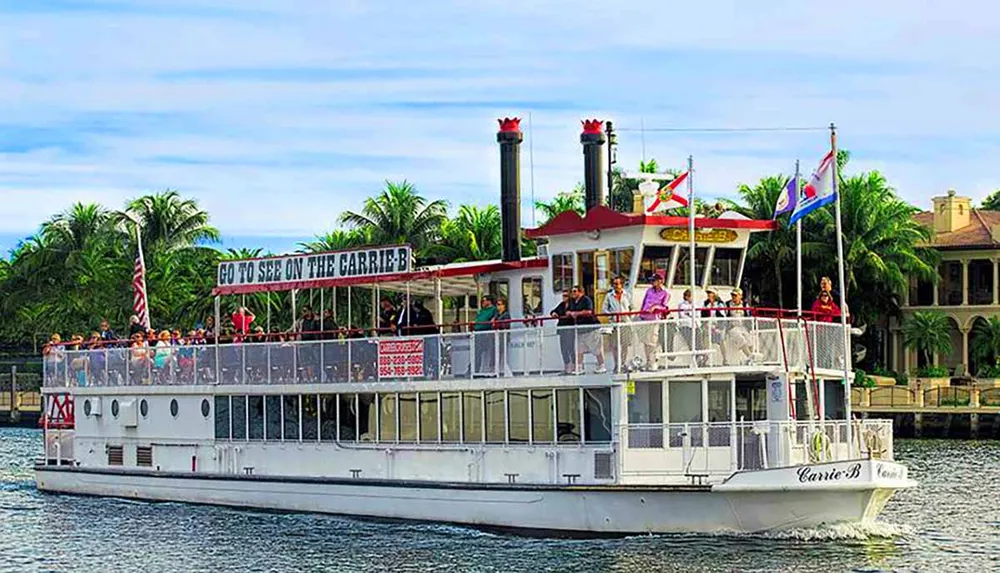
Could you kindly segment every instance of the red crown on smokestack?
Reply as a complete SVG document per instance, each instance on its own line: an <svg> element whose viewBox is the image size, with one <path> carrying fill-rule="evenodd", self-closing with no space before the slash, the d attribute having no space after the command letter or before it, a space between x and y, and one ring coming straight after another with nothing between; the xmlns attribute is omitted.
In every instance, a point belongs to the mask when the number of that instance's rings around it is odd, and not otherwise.
<svg viewBox="0 0 1000 573"><path fill-rule="evenodd" d="M500 127L500 132L519 132L519 124L521 120L520 118L505 118L501 119L497 119Z"/></svg>
<svg viewBox="0 0 1000 573"><path fill-rule="evenodd" d="M590 120L582 120L584 134L598 134L603 133L603 122L596 119Z"/></svg>

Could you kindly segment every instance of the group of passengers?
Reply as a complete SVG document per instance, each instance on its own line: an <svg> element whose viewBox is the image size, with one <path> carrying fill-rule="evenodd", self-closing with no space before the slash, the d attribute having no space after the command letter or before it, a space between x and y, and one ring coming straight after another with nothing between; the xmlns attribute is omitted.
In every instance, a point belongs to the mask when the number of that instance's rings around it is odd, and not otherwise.
<svg viewBox="0 0 1000 573"><path fill-rule="evenodd" d="M584 355L593 355L596 361L596 373L606 372L605 349L616 357L633 356L635 365L644 369L658 369L658 357L663 351L662 337L667 336L666 342L673 348L675 341L691 349L696 344L704 348L711 344L720 344L726 332L746 328L742 321L734 320L694 324L694 317L738 319L751 316L751 311L744 299L742 288L732 288L728 302L721 300L714 288L705 289L706 297L700 305L695 304L691 289L686 289L675 310L670 309L670 292L664 287L665 272L660 270L653 273L639 309L634 309L631 294L625 289L625 279L620 276L613 277L611 289L605 296L598 316L593 302L579 284L562 293L562 300L549 314L557 320L557 327L583 326L581 328L559 328L560 348L566 374L581 372ZM820 322L831 322L840 315L840 309L833 301L832 283L827 276L820 280L820 292L811 310L811 319ZM631 322L635 317L640 321L662 321L668 318L675 319L674 336L668 336L663 324L647 325L636 324L624 330L628 335L605 336L615 333L612 328L600 328L602 316L609 324ZM697 362L703 364L706 358L699 355ZM633 346L642 348L642 353L632 350Z"/></svg>

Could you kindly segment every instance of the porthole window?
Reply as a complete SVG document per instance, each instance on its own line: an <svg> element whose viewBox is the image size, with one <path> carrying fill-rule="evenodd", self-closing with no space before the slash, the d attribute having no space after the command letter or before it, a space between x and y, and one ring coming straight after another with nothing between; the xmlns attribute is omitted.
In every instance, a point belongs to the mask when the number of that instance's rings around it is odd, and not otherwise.
<svg viewBox="0 0 1000 573"><path fill-rule="evenodd" d="M84 413L86 417L90 417L92 412L92 406L91 402L88 398L84 403Z"/></svg>
<svg viewBox="0 0 1000 573"><path fill-rule="evenodd" d="M170 405L170 412L173 417L177 417L179 408L178 403L176 399L172 399Z"/></svg>
<svg viewBox="0 0 1000 573"><path fill-rule="evenodd" d="M117 418L119 413L119 404L117 400L113 400L111 404L111 412L113 417Z"/></svg>
<svg viewBox="0 0 1000 573"><path fill-rule="evenodd" d="M140 403L140 412L143 418L146 418L148 415L148 404L147 402L144 398Z"/></svg>
<svg viewBox="0 0 1000 573"><path fill-rule="evenodd" d="M210 414L210 404L207 399L203 399L201 403L201 412L205 418L208 418Z"/></svg>

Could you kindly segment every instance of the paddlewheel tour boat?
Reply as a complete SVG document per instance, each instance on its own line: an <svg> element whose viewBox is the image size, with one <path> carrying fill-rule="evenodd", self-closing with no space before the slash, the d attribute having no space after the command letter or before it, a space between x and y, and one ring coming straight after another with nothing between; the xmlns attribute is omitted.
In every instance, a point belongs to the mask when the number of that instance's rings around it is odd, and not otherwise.
<svg viewBox="0 0 1000 573"><path fill-rule="evenodd" d="M243 294L287 290L343 312L333 320L356 328L360 291L373 322L382 299L392 297L403 308L420 299L437 322L418 331L345 336L297 334L269 341L226 341L154 350L164 359L137 359L130 349L114 347L47 354L44 373L44 455L36 464L37 485L42 491L464 524L477 527L577 535L679 532L753 532L874 520L895 490L914 485L905 467L893 461L891 421L851 419L844 385L851 368L844 325L733 304L728 309L678 310L687 288L699 308L710 290L728 299L741 280L750 234L772 230L774 224L726 212L708 219L647 213L649 200L637 192L634 213L615 212L602 205L605 136L600 121L584 122L586 216L568 211L526 234L539 242L539 256L521 258L518 120L502 120L498 137L501 153L503 260L414 268L410 248L404 245L221 263L215 297L216 325ZM549 314L577 284L599 313L609 295L639 311L651 278L659 273L670 298L668 313L613 312L590 321L584 313L559 322ZM473 316L486 292L506 298L511 320L476 323ZM625 280L624 294L610 294L613 276Z"/></svg>

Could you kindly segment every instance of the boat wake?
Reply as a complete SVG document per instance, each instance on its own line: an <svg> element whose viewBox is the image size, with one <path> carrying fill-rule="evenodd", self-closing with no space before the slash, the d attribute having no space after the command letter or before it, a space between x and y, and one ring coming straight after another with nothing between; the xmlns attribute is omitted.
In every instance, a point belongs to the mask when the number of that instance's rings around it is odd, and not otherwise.
<svg viewBox="0 0 1000 573"><path fill-rule="evenodd" d="M819 527L784 530L750 535L757 535L772 539L783 539L801 541L860 541L878 539L891 539L908 536L914 532L913 527L882 521L873 521L869 522L847 523Z"/></svg>

